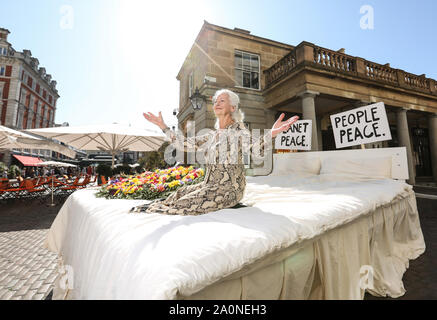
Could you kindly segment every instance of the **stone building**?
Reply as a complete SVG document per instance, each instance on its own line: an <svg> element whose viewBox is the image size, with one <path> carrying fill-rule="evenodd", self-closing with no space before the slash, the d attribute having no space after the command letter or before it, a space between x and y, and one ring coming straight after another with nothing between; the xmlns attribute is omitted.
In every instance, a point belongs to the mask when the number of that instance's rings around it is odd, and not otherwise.
<svg viewBox="0 0 437 320"><path fill-rule="evenodd" d="M39 62L37 58L33 57L30 50L16 51L8 41L9 30L0 27L0 124L18 130L25 129L51 127L54 126L54 122L56 110L56 103L59 96L56 86L56 81L52 79L51 75L47 73L45 68L39 66ZM3 156L0 153L0 161L8 162L9 157L9 153L2 152Z"/></svg>
<svg viewBox="0 0 437 320"><path fill-rule="evenodd" d="M239 94L246 123L250 129L257 128L261 129L270 128L281 112L285 112L287 116L298 115L303 119L311 119L313 123L312 150L335 150L335 144L329 115L377 102L384 102L393 140L364 145L368 148L406 146L410 176L409 182L414 184L417 179L434 179L437 183L437 82L423 75L415 75L403 70L390 67L390 63L382 64L346 54L345 49L335 50L327 49L308 42L302 42L295 46L252 35L249 31L237 28L231 29L211 24L205 21L177 76L180 83L180 94L179 111L177 115L180 128L185 131L187 121L195 121L196 131L206 127L213 128L215 119L211 99L217 89L228 88ZM196 88L206 97L204 108L195 111L190 102L190 97Z"/></svg>

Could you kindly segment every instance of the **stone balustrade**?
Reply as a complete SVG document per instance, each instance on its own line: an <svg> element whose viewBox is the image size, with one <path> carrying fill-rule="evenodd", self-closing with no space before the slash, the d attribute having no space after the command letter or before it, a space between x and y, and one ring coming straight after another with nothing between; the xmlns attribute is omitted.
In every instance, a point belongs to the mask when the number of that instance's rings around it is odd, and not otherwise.
<svg viewBox="0 0 437 320"><path fill-rule="evenodd" d="M356 72L356 66L355 59L345 54L341 53L331 50L315 46L314 49L314 63L318 64L331 69L343 71L348 72Z"/></svg>
<svg viewBox="0 0 437 320"><path fill-rule="evenodd" d="M367 78L384 81L397 84L397 74L396 70L390 67L385 65L381 65L373 62L368 61L364 61L365 69L365 74Z"/></svg>
<svg viewBox="0 0 437 320"><path fill-rule="evenodd" d="M303 42L297 46L288 54L268 69L264 71L266 82L266 88L268 88L298 69L302 66L310 66L344 74L393 85L412 90L429 93L437 96L437 81L421 75L412 74L399 69L391 68L389 64L383 65L357 57L348 55L342 52L344 50L335 51L317 46L311 43Z"/></svg>
<svg viewBox="0 0 437 320"><path fill-rule="evenodd" d="M425 76L418 76L410 73L404 72L404 79L403 77L404 82L410 86L419 88L424 89L430 89L430 79L425 78Z"/></svg>
<svg viewBox="0 0 437 320"><path fill-rule="evenodd" d="M295 50L293 50L272 66L272 67L265 71L266 83L273 83L278 81L288 74L293 69L294 69L297 63L296 58L296 54Z"/></svg>

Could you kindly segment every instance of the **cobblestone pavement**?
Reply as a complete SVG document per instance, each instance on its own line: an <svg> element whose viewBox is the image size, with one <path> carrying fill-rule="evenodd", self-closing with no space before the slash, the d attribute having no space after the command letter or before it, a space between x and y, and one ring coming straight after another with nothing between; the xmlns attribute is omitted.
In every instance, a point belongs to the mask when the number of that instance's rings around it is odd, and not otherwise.
<svg viewBox="0 0 437 320"><path fill-rule="evenodd" d="M36 201L25 200L25 202L1 203L0 206L0 300L17 300L26 299L41 300L46 298L52 290L54 281L57 275L57 256L43 247L43 243L48 230L60 208L59 202L55 207L49 207Z"/></svg>
<svg viewBox="0 0 437 320"><path fill-rule="evenodd" d="M22 203L0 204L0 300L11 299L33 299L37 300L50 299L54 281L57 275L56 266L57 262L55 254L50 252L42 247L46 234L61 206L59 202L54 208L34 201ZM404 284L407 291L405 295L397 299L437 299L437 208L437 200L422 198L417 197L417 201L421 224L427 249L418 259L410 261L410 265L403 278ZM379 298L366 294L365 299L371 300L388 299L392 298Z"/></svg>

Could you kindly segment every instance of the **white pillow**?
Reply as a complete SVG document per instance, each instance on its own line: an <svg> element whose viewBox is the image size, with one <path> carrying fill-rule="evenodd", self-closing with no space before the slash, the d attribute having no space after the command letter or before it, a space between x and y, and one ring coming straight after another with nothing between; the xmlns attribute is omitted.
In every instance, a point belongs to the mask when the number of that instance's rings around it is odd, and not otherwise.
<svg viewBox="0 0 437 320"><path fill-rule="evenodd" d="M274 166L273 170L272 175L284 175L292 173L306 173L315 175L319 174L321 166L320 158L304 159L295 158L284 156L283 157L279 156L274 159Z"/></svg>
<svg viewBox="0 0 437 320"><path fill-rule="evenodd" d="M360 158L347 159L327 157L321 161L321 166L320 175L327 174L337 174L354 176L379 179L377 178L391 178L392 158L390 155L390 157Z"/></svg>

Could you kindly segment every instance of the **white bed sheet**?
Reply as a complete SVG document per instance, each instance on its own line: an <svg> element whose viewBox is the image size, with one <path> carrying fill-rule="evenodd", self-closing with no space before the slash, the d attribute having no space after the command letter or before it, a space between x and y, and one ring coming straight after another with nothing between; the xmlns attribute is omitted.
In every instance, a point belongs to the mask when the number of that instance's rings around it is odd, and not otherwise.
<svg viewBox="0 0 437 320"><path fill-rule="evenodd" d="M276 251L296 245L305 240L313 239L332 229L343 225L396 200L414 195L411 186L403 182L389 179L358 181L348 177L318 176L294 174L280 177L249 177L245 196L242 202L251 206L246 208L221 210L216 212L199 216L170 216L155 214L128 214L129 208L147 201L97 199L94 195L95 190L80 190L71 195L61 209L48 234L46 246L61 256L62 263L71 266L74 273L74 289L70 293L74 299L174 299L180 296L189 296ZM414 250L416 255L425 249L420 227L414 232L419 244Z"/></svg>

